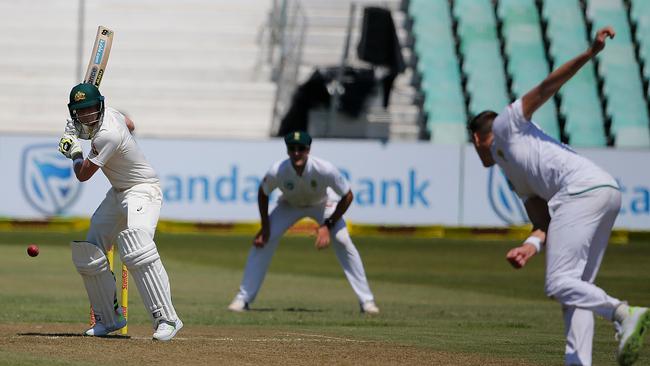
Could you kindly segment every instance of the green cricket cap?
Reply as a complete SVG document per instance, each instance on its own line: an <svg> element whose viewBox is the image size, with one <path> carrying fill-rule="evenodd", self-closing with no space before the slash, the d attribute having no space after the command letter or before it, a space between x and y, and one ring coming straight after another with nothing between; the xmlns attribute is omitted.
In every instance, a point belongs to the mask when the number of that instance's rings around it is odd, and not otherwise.
<svg viewBox="0 0 650 366"><path fill-rule="evenodd" d="M286 145L299 145L310 146L312 141L311 136L307 132L303 131L296 131L288 133L286 136L285 134L284 140Z"/></svg>

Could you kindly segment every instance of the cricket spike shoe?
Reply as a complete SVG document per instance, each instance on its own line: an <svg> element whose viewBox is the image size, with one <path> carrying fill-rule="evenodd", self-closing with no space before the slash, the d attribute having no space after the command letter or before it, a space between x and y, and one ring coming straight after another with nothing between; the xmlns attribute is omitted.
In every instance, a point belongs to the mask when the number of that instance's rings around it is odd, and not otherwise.
<svg viewBox="0 0 650 366"><path fill-rule="evenodd" d="M228 306L228 310L235 312L244 312L249 310L249 306L247 302L244 301L241 297L237 296L233 300Z"/></svg>
<svg viewBox="0 0 650 366"><path fill-rule="evenodd" d="M172 339L176 334L183 326L182 320L178 319L174 322L161 321L158 325L153 337L154 340L163 341L168 341Z"/></svg>
<svg viewBox="0 0 650 366"><path fill-rule="evenodd" d="M640 350L643 344L644 333L650 328L650 309L642 307L629 307L628 312L621 322L616 322L617 333L616 338L620 343L617 352L617 358L619 365L625 366L632 365L638 359Z"/></svg>
<svg viewBox="0 0 650 366"><path fill-rule="evenodd" d="M110 327L105 326L102 322L98 322L95 323L92 328L88 329L85 333L85 335L90 336L99 336L97 337L105 336L113 332L123 328L127 325L127 320L120 314L116 324Z"/></svg>
<svg viewBox="0 0 650 366"><path fill-rule="evenodd" d="M379 308L378 308L373 300L368 301L364 302L361 305L361 311L362 313L371 314L379 314L380 312Z"/></svg>

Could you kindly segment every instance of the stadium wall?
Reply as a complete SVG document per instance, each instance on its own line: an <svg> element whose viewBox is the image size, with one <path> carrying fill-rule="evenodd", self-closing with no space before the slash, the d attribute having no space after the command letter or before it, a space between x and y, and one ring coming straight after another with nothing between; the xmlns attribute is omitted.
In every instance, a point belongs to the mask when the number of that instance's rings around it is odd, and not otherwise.
<svg viewBox="0 0 650 366"><path fill-rule="evenodd" d="M382 227L413 227L412 232L433 236L465 232L454 228L473 227L485 233L485 228L499 228L503 231L526 224L526 216L521 203L509 188L507 182L498 169L483 169L472 146L438 145L427 143L384 143L373 141L323 140L314 143L311 154L334 162L350 180L356 199L346 218L358 232L369 231L380 232ZM164 202L161 214L161 228L226 228L248 232L258 219L256 195L259 182L273 162L286 157L281 140L245 141L139 139L139 143L160 177L164 194ZM7 173L0 183L3 195L0 213L7 227L14 220L30 222L74 222L78 218L87 220L103 198L110 186L102 174L98 174L87 183L81 184L74 178L70 162L57 151L58 136L0 136L0 168ZM650 151L640 150L588 149L579 151L610 172L620 181L623 194L623 205L615 227L624 230L650 231L650 171L642 168L650 158Z"/></svg>

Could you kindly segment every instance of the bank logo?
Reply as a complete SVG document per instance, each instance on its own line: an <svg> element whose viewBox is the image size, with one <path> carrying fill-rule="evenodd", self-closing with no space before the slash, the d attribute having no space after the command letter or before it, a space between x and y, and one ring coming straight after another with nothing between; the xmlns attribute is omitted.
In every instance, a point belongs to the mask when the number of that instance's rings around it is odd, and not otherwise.
<svg viewBox="0 0 650 366"><path fill-rule="evenodd" d="M523 204L517 195L511 188L507 179L500 169L492 166L489 170L488 183L488 194L490 205L497 216L506 224L521 224L529 222Z"/></svg>
<svg viewBox="0 0 650 366"><path fill-rule="evenodd" d="M37 210L47 216L62 215L78 198L81 190L81 186L74 175L70 161L57 151L56 144L40 144L26 146L22 154L21 168L21 186L26 199Z"/></svg>

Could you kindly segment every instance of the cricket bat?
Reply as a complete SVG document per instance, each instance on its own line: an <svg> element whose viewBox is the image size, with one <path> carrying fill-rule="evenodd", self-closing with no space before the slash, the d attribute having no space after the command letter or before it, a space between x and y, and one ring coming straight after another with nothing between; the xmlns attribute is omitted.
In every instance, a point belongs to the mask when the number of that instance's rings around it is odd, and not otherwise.
<svg viewBox="0 0 650 366"><path fill-rule="evenodd" d="M109 56L113 39L114 32L111 30L103 26L99 26L97 32L91 56L83 82L86 83L90 83L98 87L100 84L105 71Z"/></svg>

